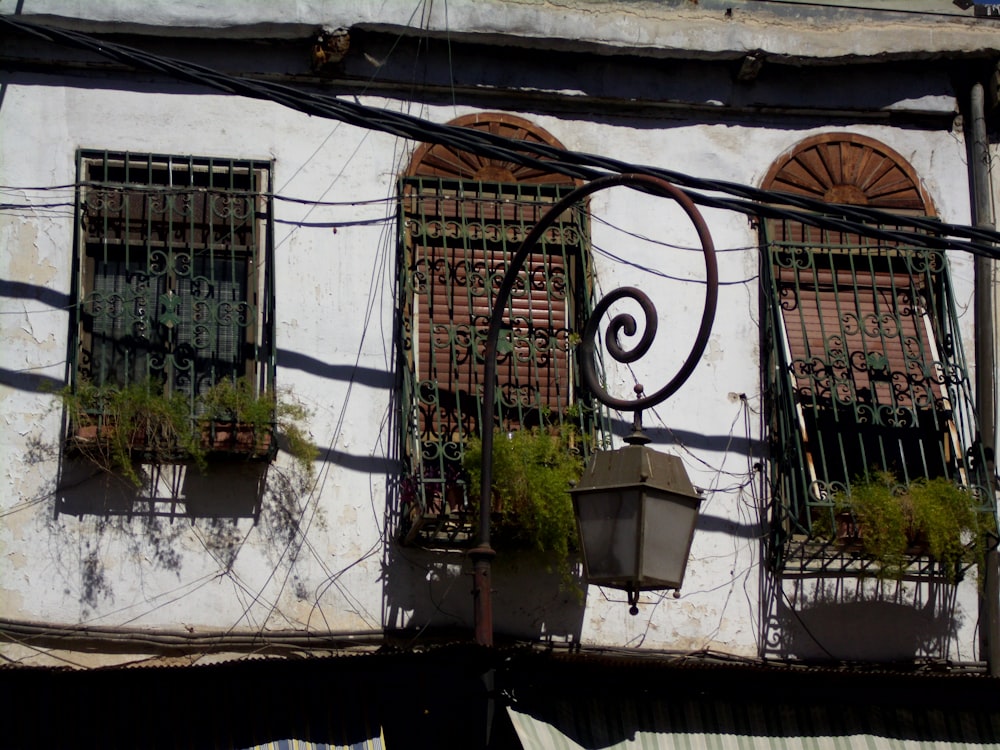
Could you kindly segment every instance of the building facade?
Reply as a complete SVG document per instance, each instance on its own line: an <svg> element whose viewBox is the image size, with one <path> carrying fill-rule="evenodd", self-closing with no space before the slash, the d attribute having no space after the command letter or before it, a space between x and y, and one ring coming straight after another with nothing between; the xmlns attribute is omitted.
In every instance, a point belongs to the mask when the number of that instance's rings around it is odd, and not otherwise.
<svg viewBox="0 0 1000 750"><path fill-rule="evenodd" d="M998 28L986 4L890 3L868 10L823 2L598 2L304 3L281 11L255 4L121 3L100 7L45 1L0 5L2 310L2 654L22 669L200 665L266 656L416 653L472 639L469 548L477 541L475 471L466 458L481 433L484 328L509 257L550 206L598 173L645 172L669 177L694 196L713 240L718 267L718 309L704 353L678 393L643 416L654 446L679 457L703 502L682 589L642 592L633 617L624 591L587 585L560 513L498 508L492 606L497 645L637 659L707 656L740 665L894 665L903 672L943 669L970 695L983 689L970 678L1000 671L995 579L986 573L996 539L996 272L989 253L996 202ZM498 371L498 441L516 451L523 434L581 461L601 447L620 446L632 416L600 406L579 376L579 338L593 306L616 287L639 287L654 301L661 326L651 352L633 363L602 354L602 382L620 398L661 388L694 345L709 289L701 237L676 201L620 187L599 192L561 216L530 257L509 304ZM896 497L941 478L975 506L959 550L913 546L876 556L841 501L869 475ZM391 699L372 697L372 725L390 726ZM983 733L1000 728L995 708L975 713ZM663 734L672 721L657 709L645 729ZM371 666L399 687L395 662ZM813 223L820 202L845 207Z"/></svg>

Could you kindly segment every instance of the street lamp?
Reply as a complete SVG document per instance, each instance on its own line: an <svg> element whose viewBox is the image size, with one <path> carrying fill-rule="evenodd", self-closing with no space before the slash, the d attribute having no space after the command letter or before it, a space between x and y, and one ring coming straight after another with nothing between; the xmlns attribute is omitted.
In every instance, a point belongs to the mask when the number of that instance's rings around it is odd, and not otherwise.
<svg viewBox="0 0 1000 750"><path fill-rule="evenodd" d="M579 483L570 491L578 526L587 583L626 590L631 614L637 615L639 592L644 590L679 589L682 583L696 524L701 498L696 493L679 458L650 449L646 444L649 440L638 430L625 439L629 446L620 449L595 452Z"/></svg>
<svg viewBox="0 0 1000 750"><path fill-rule="evenodd" d="M611 318L605 334L605 351L618 362L633 363L649 350L657 329L657 313L650 299L638 289L625 287L614 290L597 304L584 330L578 351L583 384L599 401L615 409L635 412L633 435L626 439L629 445L616 451L596 451L573 495L588 582L627 590L632 614L637 613L638 591L681 586L700 503L679 459L651 450L641 428L641 410L661 403L680 388L694 370L707 345L717 303L718 279L713 242L700 212L684 193L662 179L636 173L602 177L578 188L556 203L533 227L513 257L497 291L486 337L482 418L482 462L480 493L479 544L468 553L473 561L473 593L476 643L492 646L491 564L495 553L490 544L493 433L498 340L511 291L526 260L540 237L566 210L590 194L620 184L677 201L694 225L702 246L706 268L706 296L700 327L691 352L672 380L655 393L644 397L642 385L635 385L635 400L618 399L605 390L596 371L596 341L601 317L618 299L629 298L640 304L645 319L642 337L627 351L617 338L623 333L632 337L638 329L633 315L619 314Z"/></svg>

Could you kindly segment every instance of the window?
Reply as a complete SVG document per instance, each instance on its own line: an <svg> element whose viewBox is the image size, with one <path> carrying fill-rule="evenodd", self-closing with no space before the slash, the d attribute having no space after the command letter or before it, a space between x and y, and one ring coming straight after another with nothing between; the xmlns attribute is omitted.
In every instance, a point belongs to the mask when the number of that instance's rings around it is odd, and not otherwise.
<svg viewBox="0 0 1000 750"><path fill-rule="evenodd" d="M767 309L764 320L765 388L769 401L776 554L788 556L795 539L807 537L818 518L830 513L834 494L871 469L892 471L901 481L946 476L966 486L985 486L985 464L975 443L977 429L946 257L943 253L853 234L815 229L797 222L770 220L763 225L765 253L761 268ZM833 134L808 140L774 165L764 186L841 203L869 205L904 212L929 213L930 205L908 163L880 143L854 135Z"/></svg>
<svg viewBox="0 0 1000 750"><path fill-rule="evenodd" d="M402 491L408 537L460 543L470 538L474 519L467 517L469 500L463 479L462 452L469 438L481 434L481 404L484 342L495 294L510 260L531 228L551 205L575 188L575 183L568 178L434 146L419 150L400 184L401 218L400 268L402 345L404 378L402 398L403 454L407 470ZM591 278L585 213L573 208L548 231L525 266L507 309L508 330L501 333L497 396L498 427L507 430L571 423L589 434L593 417L580 388L572 355L571 332L580 330L589 307ZM554 139L525 121L506 115L476 115L452 123L558 145Z"/></svg>
<svg viewBox="0 0 1000 750"><path fill-rule="evenodd" d="M162 385L165 391L188 394L194 410L197 397L222 379L248 378L263 390L270 384L270 327L272 323L268 244L270 240L268 197L270 165L265 162L141 154L82 151L77 161L80 181L76 376L99 385L124 385L149 381Z"/></svg>

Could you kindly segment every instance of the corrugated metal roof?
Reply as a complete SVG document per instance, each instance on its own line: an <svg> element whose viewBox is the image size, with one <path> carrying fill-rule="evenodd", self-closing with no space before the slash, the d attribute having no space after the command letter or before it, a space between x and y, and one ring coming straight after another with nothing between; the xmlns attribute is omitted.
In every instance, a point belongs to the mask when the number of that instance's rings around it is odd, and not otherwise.
<svg viewBox="0 0 1000 750"><path fill-rule="evenodd" d="M962 7L963 3L956 3L952 0L767 0L770 5L781 4L803 6L823 6L835 8L862 9L885 11L895 10L916 13L928 13L961 16L973 16L975 11L970 7ZM971 7L972 0L968 3Z"/></svg>
<svg viewBox="0 0 1000 750"><path fill-rule="evenodd" d="M694 652L569 644L506 642L490 649L473 644L465 631L440 633L428 630L415 639L413 631L399 631L383 635L379 649L367 644L358 648L285 650L279 652L264 650L253 653L222 650L210 651L203 647L179 657L153 656L126 663L105 665L99 668L79 669L64 665L0 662L0 672L36 672L69 673L93 671L207 671L251 663L275 665L284 663L332 665L345 663L388 664L439 656L501 664L515 658L540 660L549 663L595 667L626 672L719 671L761 675L808 674L850 676L878 675L912 679L980 679L1000 683L987 677L987 665L983 662L962 662L931 660L907 662L835 662L815 663L793 660L763 659L708 650Z"/></svg>
<svg viewBox="0 0 1000 750"><path fill-rule="evenodd" d="M495 719L512 740L517 724L525 748L669 747L684 750L821 750L855 747L877 750L922 750L1000 748L1000 679L965 673L935 673L891 672L892 666L845 669L768 665L717 654L637 654L625 650L596 653L543 652L523 647L488 649L467 642L387 651L358 658L267 659L202 666L96 670L0 669L0 694L9 699L1 747L99 747L105 750L200 748L215 750L382 748L388 740L392 747L469 747L466 737L482 737L488 697L514 710ZM480 677L493 669L497 673L489 691Z"/></svg>
<svg viewBox="0 0 1000 750"><path fill-rule="evenodd" d="M625 701L597 699L585 701L561 702L541 716L508 707L509 715L525 750L627 749L700 750L844 750L849 747L870 750L950 750L1000 747L1000 709L991 713L906 708L775 703L644 699ZM748 685L748 695L754 694Z"/></svg>

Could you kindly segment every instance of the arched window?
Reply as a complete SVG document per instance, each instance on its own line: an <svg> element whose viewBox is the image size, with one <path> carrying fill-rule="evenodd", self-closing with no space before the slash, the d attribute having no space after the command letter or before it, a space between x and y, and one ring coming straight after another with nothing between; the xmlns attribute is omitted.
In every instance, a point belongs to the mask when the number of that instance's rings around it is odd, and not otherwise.
<svg viewBox="0 0 1000 750"><path fill-rule="evenodd" d="M764 330L766 391L769 397L773 477L780 532L788 539L809 535L818 519L830 522L833 496L861 476L875 472L891 472L901 484L923 477L947 476L964 484L978 483L980 466L969 449L976 432L945 254L863 234L818 229L796 221L769 219L763 225L765 252L762 273L767 304ZM762 187L839 204L862 205L903 213L929 215L934 210L912 167L898 153L871 138L836 132L806 139L777 160L768 172Z"/></svg>
<svg viewBox="0 0 1000 750"><path fill-rule="evenodd" d="M402 492L409 539L421 535L437 541L463 542L471 529L463 520L468 504L461 467L462 453L470 437L481 435L481 404L484 342L494 296L510 260L531 228L551 205L577 186L573 179L559 174L436 145L419 147L400 183L401 218L400 273L403 368L402 418L404 459L408 473ZM545 235L523 270L506 313L511 328L501 333L497 409L499 429L552 428L569 421L588 430L569 342L570 331L580 329L591 299L586 213L575 209L568 211ZM553 137L528 121L507 114L479 114L457 119L450 124L561 147Z"/></svg>
<svg viewBox="0 0 1000 750"><path fill-rule="evenodd" d="M833 133L812 137L798 144L773 164L763 182L764 188L812 198L835 204L864 205L905 214L933 215L934 211L930 200L924 191L914 170L901 155L872 138L850 133Z"/></svg>

